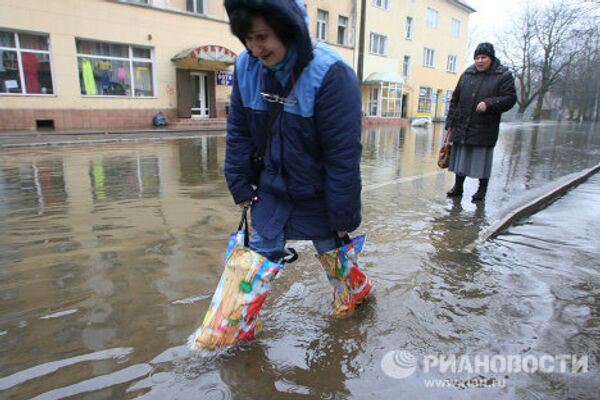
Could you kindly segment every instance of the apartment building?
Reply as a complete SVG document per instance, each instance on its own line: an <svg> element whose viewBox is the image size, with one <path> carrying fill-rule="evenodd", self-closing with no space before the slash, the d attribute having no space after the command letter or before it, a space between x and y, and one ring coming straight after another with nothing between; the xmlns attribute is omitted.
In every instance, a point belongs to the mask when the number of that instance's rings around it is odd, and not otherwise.
<svg viewBox="0 0 600 400"><path fill-rule="evenodd" d="M161 110L171 122L186 121L224 121L231 89L233 64L244 46L230 33L223 0L0 0L0 130L71 129L121 129L150 127L153 116ZM312 0L305 2L312 37L333 47L355 70L362 71L363 114L377 119L422 116L443 117L445 100L456 82L461 69L459 61L466 47L467 19L472 9L460 1L426 0ZM363 11L365 18L362 53L360 23Z"/></svg>
<svg viewBox="0 0 600 400"><path fill-rule="evenodd" d="M363 64L363 109L367 116L387 118L408 117L430 117L434 119L444 119L453 90L464 67L462 60L466 51L468 31L468 16L475 10L462 1L454 0L367 0L364 34L365 40Z"/></svg>

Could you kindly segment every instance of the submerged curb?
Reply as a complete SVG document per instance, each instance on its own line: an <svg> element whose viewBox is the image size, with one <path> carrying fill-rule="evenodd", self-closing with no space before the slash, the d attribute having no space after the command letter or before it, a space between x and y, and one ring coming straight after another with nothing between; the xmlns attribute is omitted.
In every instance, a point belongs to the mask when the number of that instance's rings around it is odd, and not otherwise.
<svg viewBox="0 0 600 400"><path fill-rule="evenodd" d="M548 206L552 202L575 186L586 180L591 176L600 171L600 164L589 169L585 170L567 182L545 194L520 207L513 211L481 233L478 238L464 249L465 252L471 252L480 244L491 238L496 236L517 221L521 220Z"/></svg>

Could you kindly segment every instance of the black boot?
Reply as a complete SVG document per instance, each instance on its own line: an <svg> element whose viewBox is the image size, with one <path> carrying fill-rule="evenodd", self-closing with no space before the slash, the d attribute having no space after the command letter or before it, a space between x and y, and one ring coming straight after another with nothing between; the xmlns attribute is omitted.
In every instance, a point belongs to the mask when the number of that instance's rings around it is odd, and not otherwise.
<svg viewBox="0 0 600 400"><path fill-rule="evenodd" d="M464 176L456 175L455 178L455 183L451 190L447 192L447 197L458 197L462 196L463 192L463 185L466 177Z"/></svg>
<svg viewBox="0 0 600 400"><path fill-rule="evenodd" d="M485 198L487 190L489 179L479 179L479 187L477 191L472 197L472 201L475 202L481 201Z"/></svg>

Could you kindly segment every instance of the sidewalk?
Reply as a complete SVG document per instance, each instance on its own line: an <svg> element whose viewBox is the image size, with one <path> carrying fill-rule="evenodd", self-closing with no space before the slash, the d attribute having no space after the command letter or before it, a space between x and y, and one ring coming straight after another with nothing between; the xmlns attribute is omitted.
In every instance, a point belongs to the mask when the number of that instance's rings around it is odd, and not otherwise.
<svg viewBox="0 0 600 400"><path fill-rule="evenodd" d="M0 132L0 148L32 147L43 146L53 146L98 143L125 142L133 142L149 140L161 140L191 138L202 136L220 136L225 134L225 130L220 128L182 128L178 129L164 128L154 128L138 130L88 130L66 131L14 131Z"/></svg>

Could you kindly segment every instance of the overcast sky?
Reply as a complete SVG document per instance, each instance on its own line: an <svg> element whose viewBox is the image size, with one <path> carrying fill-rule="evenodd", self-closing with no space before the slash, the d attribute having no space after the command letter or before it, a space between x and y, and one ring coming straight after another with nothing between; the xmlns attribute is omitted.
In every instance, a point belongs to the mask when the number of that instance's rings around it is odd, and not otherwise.
<svg viewBox="0 0 600 400"><path fill-rule="evenodd" d="M523 4L523 0L463 0L478 11L470 15L469 22L469 31L476 33L472 39L473 43L473 47L480 42L486 41L495 42L495 32L503 30L520 11Z"/></svg>

